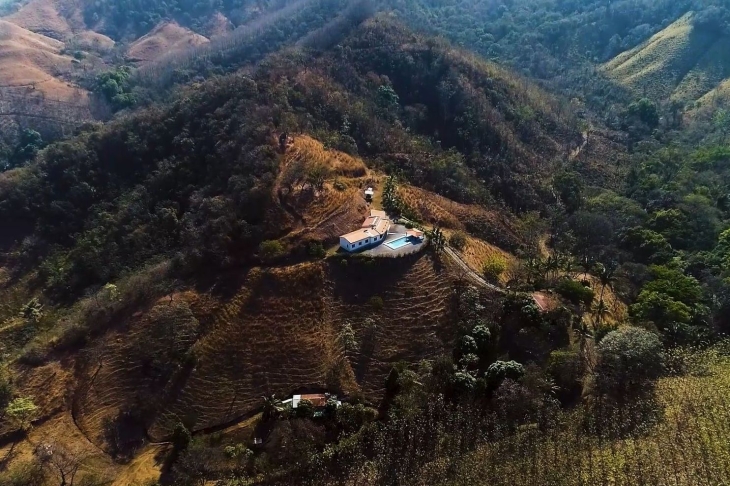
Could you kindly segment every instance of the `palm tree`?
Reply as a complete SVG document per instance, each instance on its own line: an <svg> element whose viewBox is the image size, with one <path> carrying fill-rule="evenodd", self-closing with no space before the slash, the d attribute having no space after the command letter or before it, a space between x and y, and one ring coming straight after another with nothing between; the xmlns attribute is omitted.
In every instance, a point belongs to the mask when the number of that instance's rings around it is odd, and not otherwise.
<svg viewBox="0 0 730 486"><path fill-rule="evenodd" d="M602 314L608 311L607 310L603 299L606 287L612 289L616 279L615 274L617 267L616 262L612 262L607 265L599 264L597 266L599 282L601 286L601 289L597 308L601 311L596 318L599 325L600 325Z"/></svg>
<svg viewBox="0 0 730 486"><path fill-rule="evenodd" d="M595 327L599 326L605 317L611 315L611 312L608 307L603 300L599 300L599 301L595 306L592 311L596 318Z"/></svg>
<svg viewBox="0 0 730 486"><path fill-rule="evenodd" d="M446 239L443 233L439 227L436 226L430 231L426 233L432 248L438 254L442 253L446 245Z"/></svg>
<svg viewBox="0 0 730 486"><path fill-rule="evenodd" d="M263 397L264 402L263 411L263 421L268 421L277 417L284 409L282 401L273 394L269 397Z"/></svg>
<svg viewBox="0 0 730 486"><path fill-rule="evenodd" d="M592 345L592 341L594 338L594 334L582 319L575 319L573 327L573 331L578 341L581 356L586 368L589 372L593 372Z"/></svg>
<svg viewBox="0 0 730 486"><path fill-rule="evenodd" d="M586 279L589 271L594 268L595 264L595 260L591 257L590 257L586 255L581 259L580 265L584 272L584 279Z"/></svg>

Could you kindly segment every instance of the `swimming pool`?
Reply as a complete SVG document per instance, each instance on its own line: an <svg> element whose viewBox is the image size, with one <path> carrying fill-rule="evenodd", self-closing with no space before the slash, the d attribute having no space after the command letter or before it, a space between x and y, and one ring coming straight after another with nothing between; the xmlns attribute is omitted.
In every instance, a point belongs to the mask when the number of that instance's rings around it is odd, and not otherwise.
<svg viewBox="0 0 730 486"><path fill-rule="evenodd" d="M411 238L407 236L402 237L391 241L384 244L391 249L396 250L412 244Z"/></svg>

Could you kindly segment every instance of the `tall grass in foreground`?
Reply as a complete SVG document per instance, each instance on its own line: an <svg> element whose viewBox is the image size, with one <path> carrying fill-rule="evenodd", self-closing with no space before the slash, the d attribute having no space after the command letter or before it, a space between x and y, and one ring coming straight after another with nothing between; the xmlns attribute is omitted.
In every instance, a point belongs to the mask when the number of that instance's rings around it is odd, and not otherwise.
<svg viewBox="0 0 730 486"><path fill-rule="evenodd" d="M619 407L606 405L594 398L572 410L563 410L547 401L523 415L521 407L529 397L514 396L490 412L481 411L479 406L450 407L430 402L418 415L392 420L379 429L351 441L347 440L312 464L308 470L297 472L295 482L299 484L498 486L660 485L717 486L730 484L730 357L724 345L711 350L696 352L681 352L670 360L679 369L673 375L659 380L655 401L649 402L629 402ZM287 475L286 482L295 479Z"/></svg>
<svg viewBox="0 0 730 486"><path fill-rule="evenodd" d="M437 461L426 469L432 483L455 485L477 484L508 485L730 485L730 359L715 349L692 356L688 374L661 380L658 387L658 402L662 413L656 424L625 437L614 434L632 411L617 411L611 416L604 417L605 427L603 431L585 430L586 416L590 411L582 409L565 414L558 426L542 432L534 428L524 428L507 438L483 446L457 461Z"/></svg>

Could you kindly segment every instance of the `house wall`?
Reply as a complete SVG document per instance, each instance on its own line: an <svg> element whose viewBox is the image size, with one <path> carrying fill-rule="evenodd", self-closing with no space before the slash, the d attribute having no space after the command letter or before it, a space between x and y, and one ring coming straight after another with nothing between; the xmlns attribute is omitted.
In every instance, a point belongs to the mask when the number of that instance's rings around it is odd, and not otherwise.
<svg viewBox="0 0 730 486"><path fill-rule="evenodd" d="M352 252L356 251L381 244L385 239L385 234L378 237L370 237L359 241L352 244L348 242L345 238L341 237L340 240L340 247L348 252Z"/></svg>

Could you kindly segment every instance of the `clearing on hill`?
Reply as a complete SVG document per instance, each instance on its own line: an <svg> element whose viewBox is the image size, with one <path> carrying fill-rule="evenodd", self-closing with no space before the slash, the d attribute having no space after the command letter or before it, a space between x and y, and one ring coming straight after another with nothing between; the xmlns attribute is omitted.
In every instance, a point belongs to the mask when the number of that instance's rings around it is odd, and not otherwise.
<svg viewBox="0 0 730 486"><path fill-rule="evenodd" d="M132 62L143 63L153 61L164 55L177 51L183 50L209 42L207 38L195 33L189 29L183 27L173 21L169 21L161 23L150 32L137 40L130 45L126 55L128 60Z"/></svg>
<svg viewBox="0 0 730 486"><path fill-rule="evenodd" d="M370 173L361 159L335 150L325 148L322 143L306 135L297 135L287 149L281 165L279 174L273 188L273 194L278 203L287 214L292 231L288 236L288 240L317 240L332 244L338 241L339 236L359 226L367 210L367 206L363 191L368 185L373 186L377 177ZM313 170L318 170L330 180L315 188L308 180Z"/></svg>
<svg viewBox="0 0 730 486"><path fill-rule="evenodd" d="M637 47L619 55L602 67L603 71L611 78L632 91L638 96L646 96L659 100L669 99L686 102L698 100L709 93L730 76L730 52L727 48L729 39L727 35L708 28L697 28L695 14L690 12Z"/></svg>
<svg viewBox="0 0 730 486"><path fill-rule="evenodd" d="M26 103L39 98L82 106L88 103L88 92L65 80L73 75L77 69L82 69L76 65L71 57L61 54L64 44L54 39L35 33L4 20L0 20L0 70L2 77L0 88L0 100L14 100L16 104ZM0 114L6 114L9 110L3 107Z"/></svg>
<svg viewBox="0 0 730 486"><path fill-rule="evenodd" d="M64 40L70 38L74 32L85 30L82 13L82 6L80 0L31 0L14 13L4 19L30 31L60 40Z"/></svg>

